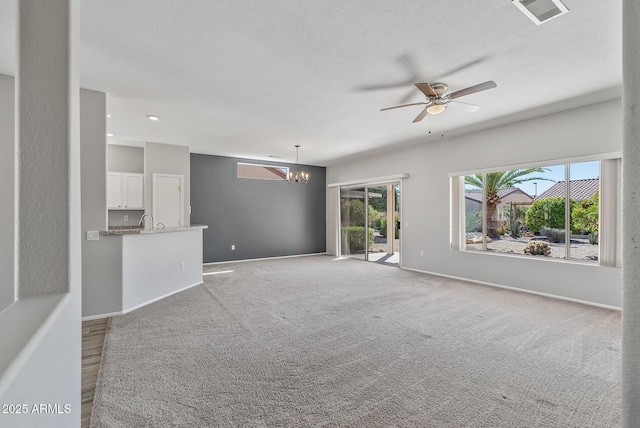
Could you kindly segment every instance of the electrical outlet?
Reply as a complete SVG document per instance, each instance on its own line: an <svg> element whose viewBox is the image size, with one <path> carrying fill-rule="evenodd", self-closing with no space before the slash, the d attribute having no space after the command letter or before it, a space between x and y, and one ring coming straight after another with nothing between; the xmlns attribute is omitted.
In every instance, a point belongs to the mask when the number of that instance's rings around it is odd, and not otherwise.
<svg viewBox="0 0 640 428"><path fill-rule="evenodd" d="M184 271L185 269L185 262L182 262L181 265L181 270Z"/></svg>
<svg viewBox="0 0 640 428"><path fill-rule="evenodd" d="M231 250L234 251L235 251L235 244L232 244L231 246Z"/></svg>
<svg viewBox="0 0 640 428"><path fill-rule="evenodd" d="M128 221L129 220L129 216L128 215L124 215L124 221Z"/></svg>
<svg viewBox="0 0 640 428"><path fill-rule="evenodd" d="M420 254L421 257L424 256L424 251L422 250L421 249Z"/></svg>
<svg viewBox="0 0 640 428"><path fill-rule="evenodd" d="M86 237L87 241L92 241L99 240L99 231L87 231L86 233Z"/></svg>

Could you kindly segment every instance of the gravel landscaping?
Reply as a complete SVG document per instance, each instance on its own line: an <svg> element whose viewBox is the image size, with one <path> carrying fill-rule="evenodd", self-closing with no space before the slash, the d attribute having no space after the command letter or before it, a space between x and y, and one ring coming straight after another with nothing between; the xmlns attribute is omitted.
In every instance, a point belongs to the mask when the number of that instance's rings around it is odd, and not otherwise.
<svg viewBox="0 0 640 428"><path fill-rule="evenodd" d="M519 254L524 254L523 250L525 246L532 238L527 237L515 239L508 237L501 237L503 238L493 239L492 242L487 243L487 247L488 251L500 253ZM578 239L572 238L570 248L571 259L597 261L598 259L598 245L593 245L588 242L588 239ZM549 257L558 258L564 258L566 254L565 243L554 243L548 242L551 252ZM482 251L482 243L478 244L467 244L465 249L473 251ZM545 257L543 256L533 256L536 257Z"/></svg>

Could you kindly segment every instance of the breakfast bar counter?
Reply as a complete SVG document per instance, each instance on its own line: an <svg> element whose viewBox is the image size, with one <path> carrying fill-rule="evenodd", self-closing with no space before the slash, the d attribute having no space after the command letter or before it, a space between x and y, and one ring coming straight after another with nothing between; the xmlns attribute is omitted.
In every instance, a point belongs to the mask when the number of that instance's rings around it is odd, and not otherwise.
<svg viewBox="0 0 640 428"><path fill-rule="evenodd" d="M203 261L203 231L208 225L191 225L186 227L146 229L133 227L115 228L100 232L100 239L94 242L95 247L103 256L100 263L92 267L91 271L82 273L92 277L83 292L83 319L89 319L126 313L171 295L202 283Z"/></svg>

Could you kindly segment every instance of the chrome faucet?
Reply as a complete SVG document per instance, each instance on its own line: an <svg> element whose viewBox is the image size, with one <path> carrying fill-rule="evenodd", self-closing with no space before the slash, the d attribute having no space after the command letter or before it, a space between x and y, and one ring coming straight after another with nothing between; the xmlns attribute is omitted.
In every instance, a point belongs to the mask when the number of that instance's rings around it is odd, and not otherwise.
<svg viewBox="0 0 640 428"><path fill-rule="evenodd" d="M149 213L144 213L141 217L139 222L138 225L139 226L143 226L144 229L144 221L147 216L149 216L151 219L151 227L152 229L154 225L153 222L153 216Z"/></svg>

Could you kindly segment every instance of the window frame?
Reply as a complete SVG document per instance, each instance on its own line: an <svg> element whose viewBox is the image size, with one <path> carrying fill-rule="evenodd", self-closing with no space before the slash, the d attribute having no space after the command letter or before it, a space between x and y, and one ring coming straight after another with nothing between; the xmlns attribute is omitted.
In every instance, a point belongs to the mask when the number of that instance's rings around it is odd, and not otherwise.
<svg viewBox="0 0 640 428"><path fill-rule="evenodd" d="M280 181L289 182L289 177L290 169L288 166L269 164L264 164L245 162L238 161L236 164L236 178L241 179L245 179L260 180L280 182ZM266 168L273 168L283 170L285 173L285 178L281 179L274 178L258 177L253 177L243 176L239 175L240 165L246 166Z"/></svg>
<svg viewBox="0 0 640 428"><path fill-rule="evenodd" d="M450 249L454 251L495 256L515 257L565 263L583 264L593 266L621 267L622 254L621 237L621 218L622 214L621 187L621 179L622 175L621 166L622 152L609 152L598 154L551 159L453 172L449 173L450 189ZM570 170L569 165L593 161L599 161L599 191L600 195L599 214L599 254L597 263L571 258L568 250L564 258L538 258L522 254L515 254L492 252L487 251L486 228L486 215L482 215L483 242L481 251L470 251L466 249L465 213L464 196L465 189L464 176L482 174L484 182L484 174L501 171L539 167L545 167L551 165L564 165L565 169L565 225L570 224L571 211L566 206L570 204L569 192ZM486 213L486 189L483 185L482 194L482 211ZM570 240L566 239L566 245L570 246Z"/></svg>

